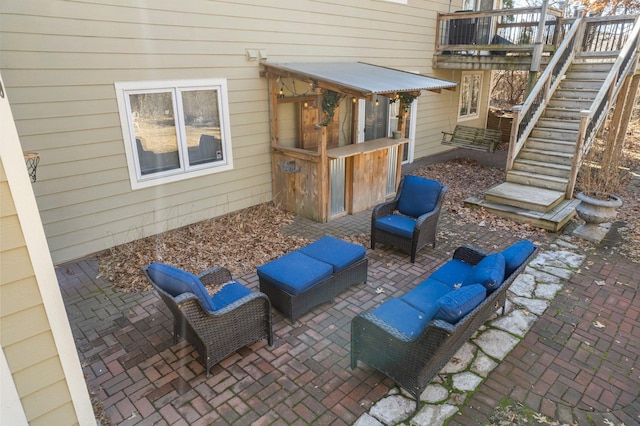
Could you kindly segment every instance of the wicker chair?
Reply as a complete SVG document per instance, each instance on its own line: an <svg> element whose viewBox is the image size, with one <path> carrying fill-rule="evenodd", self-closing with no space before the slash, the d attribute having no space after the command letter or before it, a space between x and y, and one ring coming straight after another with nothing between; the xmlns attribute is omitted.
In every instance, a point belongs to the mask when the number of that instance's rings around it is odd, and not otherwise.
<svg viewBox="0 0 640 426"><path fill-rule="evenodd" d="M378 205L372 210L371 231L371 248L375 249L376 243L390 244L409 254L411 258L411 263L415 262L416 252L431 242L435 248L436 236L436 228L445 194L448 188L435 181L416 176L408 175L401 180L396 196L393 200ZM397 210L400 214L395 213Z"/></svg>
<svg viewBox="0 0 640 426"><path fill-rule="evenodd" d="M221 267L213 267L196 276L169 265L154 263L142 268L147 278L174 316L174 345L183 337L196 348L209 378L211 367L241 348L251 344L263 338L267 339L269 346L273 344L271 305L267 296L260 292L255 292L232 280L231 272ZM209 297L204 285L221 285L226 284L213 297Z"/></svg>

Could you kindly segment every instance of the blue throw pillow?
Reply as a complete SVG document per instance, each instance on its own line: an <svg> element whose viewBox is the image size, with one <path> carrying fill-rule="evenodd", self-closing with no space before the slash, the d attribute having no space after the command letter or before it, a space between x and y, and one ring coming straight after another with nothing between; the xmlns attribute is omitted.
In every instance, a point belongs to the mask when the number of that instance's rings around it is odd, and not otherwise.
<svg viewBox="0 0 640 426"><path fill-rule="evenodd" d="M437 303L438 309L433 318L443 320L453 324L457 323L463 317L470 312L484 300L486 296L486 290L484 286L479 284L472 284L450 292L438 299Z"/></svg>
<svg viewBox="0 0 640 426"><path fill-rule="evenodd" d="M234 281L224 285L219 291L214 294L211 300L214 310L218 310L223 308L230 304L235 302L243 297L252 293L250 289L247 288L243 285Z"/></svg>
<svg viewBox="0 0 640 426"><path fill-rule="evenodd" d="M502 251L502 253L505 259L505 276L511 275L528 257L533 251L535 247L531 241L527 240L523 240L514 244Z"/></svg>
<svg viewBox="0 0 640 426"><path fill-rule="evenodd" d="M467 275L461 285L465 286L478 283L483 285L489 293L498 288L504 280L505 274L505 259L501 253L493 253L485 257L477 264L473 268L469 274Z"/></svg>
<svg viewBox="0 0 640 426"><path fill-rule="evenodd" d="M417 176L408 175L405 176L398 205L398 209L402 214L416 218L433 210L437 203L441 190L442 186L439 182Z"/></svg>
<svg viewBox="0 0 640 426"><path fill-rule="evenodd" d="M183 293L188 292L195 294L200 300L204 308L208 310L214 310L210 297L205 287L197 276L174 266L156 262L153 262L147 269L147 273L157 286L174 297L176 297Z"/></svg>

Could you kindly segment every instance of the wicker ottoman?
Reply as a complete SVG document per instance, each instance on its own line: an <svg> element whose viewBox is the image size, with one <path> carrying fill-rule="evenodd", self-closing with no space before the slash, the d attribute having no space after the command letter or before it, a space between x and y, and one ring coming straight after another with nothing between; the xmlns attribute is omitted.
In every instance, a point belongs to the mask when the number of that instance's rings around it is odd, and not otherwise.
<svg viewBox="0 0 640 426"><path fill-rule="evenodd" d="M272 304L293 322L316 306L331 301L349 286L366 281L368 262L365 248L330 236L325 236L317 241L261 266L257 270L260 286L260 291L267 294Z"/></svg>

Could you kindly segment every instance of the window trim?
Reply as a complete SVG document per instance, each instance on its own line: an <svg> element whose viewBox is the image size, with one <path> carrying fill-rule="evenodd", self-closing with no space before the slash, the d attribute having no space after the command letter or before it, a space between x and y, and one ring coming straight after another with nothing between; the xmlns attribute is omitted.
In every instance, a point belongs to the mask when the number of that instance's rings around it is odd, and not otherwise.
<svg viewBox="0 0 640 426"><path fill-rule="evenodd" d="M475 71L464 71L461 73L460 86L460 91L458 107L458 122L476 119L480 116L480 109L482 93L483 77L483 73ZM478 88L478 102L477 109L475 114L469 114L461 115L461 109L463 101L464 80L465 76L476 76L476 75L480 77L480 82ZM470 103L473 98L472 95L470 98Z"/></svg>
<svg viewBox="0 0 640 426"><path fill-rule="evenodd" d="M230 126L227 80L222 78L214 79L137 81L115 82L116 95L130 182L132 190L146 188L227 171L233 170L233 161ZM171 92L174 111L176 134L178 141L178 150L182 152L180 169L155 173L147 176L142 175L135 142L135 131L129 101L129 94L145 92L152 93ZM188 149L184 143L185 133L184 117L182 117L182 100L178 99L184 91L207 90L217 90L218 95L220 122L220 137L224 154L222 162L215 162L192 166L182 164L186 159L184 153Z"/></svg>

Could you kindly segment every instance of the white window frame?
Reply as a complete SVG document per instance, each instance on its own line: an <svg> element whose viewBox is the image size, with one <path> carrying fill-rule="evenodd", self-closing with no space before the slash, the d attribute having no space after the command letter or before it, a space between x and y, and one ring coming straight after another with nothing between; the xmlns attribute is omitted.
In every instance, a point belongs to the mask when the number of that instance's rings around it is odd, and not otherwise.
<svg viewBox="0 0 640 426"><path fill-rule="evenodd" d="M465 121L475 119L479 117L480 113L481 98L482 94L483 74L482 72L470 71L463 71L461 76L460 87L460 92L458 108L458 121ZM479 76L479 84L477 88L477 104L475 113L468 113L463 115L461 114L463 103L464 95L464 91L466 90L464 82L465 77L473 78L475 76ZM468 105L467 111L471 111L471 103L473 99L473 94L472 92L468 98L469 105ZM475 87L471 85L470 87L472 91Z"/></svg>
<svg viewBox="0 0 640 426"><path fill-rule="evenodd" d="M133 190L150 187L226 171L233 169L233 165L227 84L227 79L199 79L195 80L116 82L115 88L131 185ZM172 92L175 123L180 159L180 168L144 175L142 175L136 144L134 121L129 103L129 95L141 93L163 93ZM218 110L220 117L220 136L223 153L223 160L196 165L188 165L186 159L186 134L181 93L195 90L216 90L218 95Z"/></svg>

